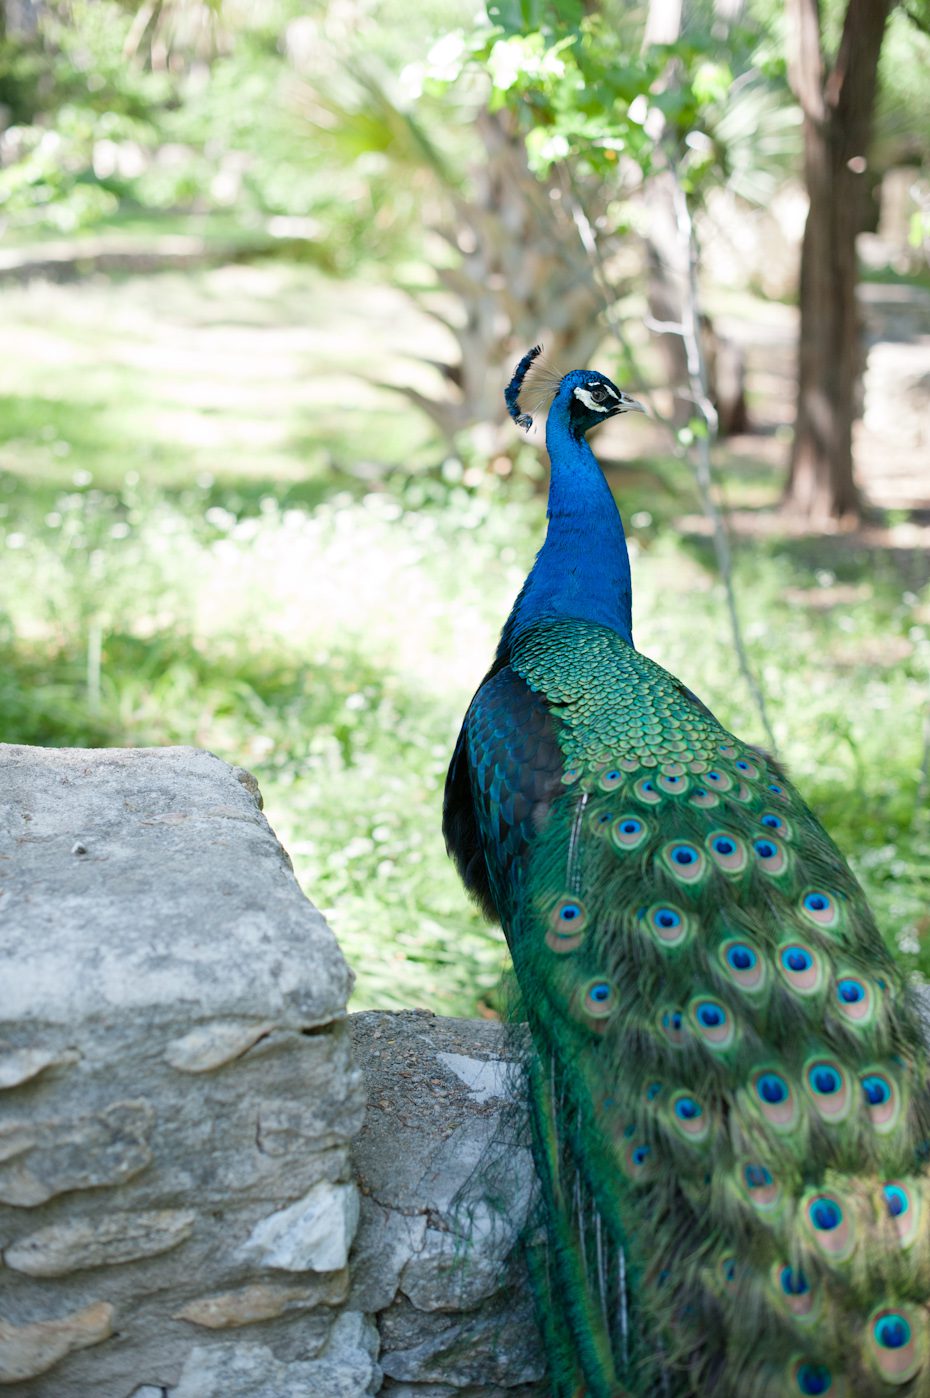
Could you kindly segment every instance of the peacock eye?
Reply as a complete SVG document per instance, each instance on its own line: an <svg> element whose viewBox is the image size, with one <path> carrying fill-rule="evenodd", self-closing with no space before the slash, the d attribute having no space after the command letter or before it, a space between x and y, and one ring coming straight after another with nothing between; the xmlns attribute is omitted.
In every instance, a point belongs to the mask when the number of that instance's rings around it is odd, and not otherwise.
<svg viewBox="0 0 930 1398"><path fill-rule="evenodd" d="M590 397L597 403L601 403L605 401L608 395L605 386L601 383L595 382L589 386Z"/></svg>

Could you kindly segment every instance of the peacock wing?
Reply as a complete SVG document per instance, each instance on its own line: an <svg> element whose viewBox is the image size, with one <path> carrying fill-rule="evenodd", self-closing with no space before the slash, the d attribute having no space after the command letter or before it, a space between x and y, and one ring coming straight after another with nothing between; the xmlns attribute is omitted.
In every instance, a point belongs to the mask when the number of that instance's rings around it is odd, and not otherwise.
<svg viewBox="0 0 930 1398"><path fill-rule="evenodd" d="M555 722L545 696L530 686L507 665L492 672L480 687L467 712L446 783L444 822L445 839L467 887L491 916L496 913L506 930L514 900L514 881L520 874L530 845L544 827L553 799L561 792L564 764Z"/></svg>

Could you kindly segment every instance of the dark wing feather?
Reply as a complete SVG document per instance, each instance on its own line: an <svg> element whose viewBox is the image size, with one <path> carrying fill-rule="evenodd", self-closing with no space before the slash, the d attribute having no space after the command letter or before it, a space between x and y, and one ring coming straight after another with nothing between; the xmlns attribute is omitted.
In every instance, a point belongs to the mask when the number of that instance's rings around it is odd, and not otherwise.
<svg viewBox="0 0 930 1398"><path fill-rule="evenodd" d="M446 844L466 887L489 918L502 918L501 900L515 865L524 859L533 836L541 829L552 801L561 789L565 761L557 740L557 722L544 696L532 690L508 665L488 675L469 707L454 751L445 786L443 828ZM492 878L485 851L491 850Z"/></svg>

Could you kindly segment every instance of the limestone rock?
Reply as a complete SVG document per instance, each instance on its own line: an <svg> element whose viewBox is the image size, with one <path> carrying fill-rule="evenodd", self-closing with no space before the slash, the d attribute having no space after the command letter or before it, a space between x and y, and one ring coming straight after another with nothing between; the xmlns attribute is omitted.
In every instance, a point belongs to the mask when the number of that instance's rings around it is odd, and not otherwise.
<svg viewBox="0 0 930 1398"><path fill-rule="evenodd" d="M97 1218L58 1223L24 1236L3 1252L3 1260L7 1267L37 1277L61 1276L85 1268L116 1265L165 1252L185 1241L193 1231L196 1215L192 1210L120 1211Z"/></svg>
<svg viewBox="0 0 930 1398"><path fill-rule="evenodd" d="M513 1069L510 1063L502 1059L477 1059L456 1053L438 1052L437 1057L438 1061L453 1071L469 1090L472 1097L479 1102L509 1099L513 1094Z"/></svg>
<svg viewBox="0 0 930 1398"><path fill-rule="evenodd" d="M377 1313L388 1308L398 1294L402 1274L412 1259L421 1253L427 1229L427 1213L414 1210L406 1212L363 1195L361 1201L360 1225L351 1258L352 1304L364 1312Z"/></svg>
<svg viewBox="0 0 930 1398"><path fill-rule="evenodd" d="M70 1049L57 1052L46 1049L25 1049L5 1051L0 1046L0 1091L16 1087L52 1067L67 1067L79 1060L79 1055Z"/></svg>
<svg viewBox="0 0 930 1398"><path fill-rule="evenodd" d="M301 1028L326 1024L343 1013L352 980L327 926L298 890L290 865L247 785L213 755L191 748L93 751L0 746L0 851L6 858L3 900L5 974L0 985L0 1024L31 1021L71 1027L121 1011L150 1015L156 1007L187 1008L177 1019L177 1037L200 1022L226 1017L275 1021ZM87 853L71 854L76 841Z"/></svg>
<svg viewBox="0 0 930 1398"><path fill-rule="evenodd" d="M498 1027L411 1014L344 1016L351 978L325 923L306 901L261 811L255 785L205 752L57 752L0 746L0 956L6 972L0 982L0 1378L24 1398L365 1398L380 1388L404 1398L529 1398L538 1386L539 1345L515 1242L532 1205L533 1176L510 1080L511 1039Z"/></svg>
<svg viewBox="0 0 930 1398"><path fill-rule="evenodd" d="M52 1118L37 1122L26 1119L13 1119L0 1126L0 1203L32 1208L64 1192L120 1184L142 1171L153 1157L149 1142L155 1113L147 1100L113 1102L94 1115Z"/></svg>
<svg viewBox="0 0 930 1398"><path fill-rule="evenodd" d="M17 1326L0 1319L0 1385L8 1385L38 1376L50 1369L67 1354L99 1343L112 1335L113 1307L103 1302L98 1302L58 1319L51 1319Z"/></svg>
<svg viewBox="0 0 930 1398"><path fill-rule="evenodd" d="M353 1152L363 1200L361 1225L350 1263L353 1281L350 1303L378 1311L385 1393L411 1398L542 1398L541 1348L522 1260L515 1248L534 1201L535 1180L522 1110L511 1097L520 1075L510 1066L522 1040L498 1024L439 1019L423 1012L353 1015L351 1022L354 1045L369 1091L369 1111Z"/></svg>
<svg viewBox="0 0 930 1398"><path fill-rule="evenodd" d="M532 1303L525 1283L513 1293L513 1300L502 1303L492 1296L474 1311L450 1315L435 1311L424 1315L402 1299L380 1318L382 1345L380 1363L386 1377L420 1383L446 1383L461 1388L482 1385L496 1385L509 1388L542 1380L545 1365L533 1320Z"/></svg>
<svg viewBox="0 0 930 1398"><path fill-rule="evenodd" d="M273 1022L256 1024L233 1021L215 1021L201 1026L167 1045L165 1055L168 1062L179 1070L193 1073L211 1071L239 1057L275 1028Z"/></svg>
<svg viewBox="0 0 930 1398"><path fill-rule="evenodd" d="M344 1269L304 1285L283 1286L271 1283L257 1283L224 1294L201 1297L190 1302L173 1317L210 1329L220 1329L236 1327L276 1318L286 1312L311 1309L320 1304L335 1306L345 1300L348 1290L348 1270Z"/></svg>
<svg viewBox="0 0 930 1398"><path fill-rule="evenodd" d="M208 1353L215 1372L235 1373L218 1352L238 1353L247 1335L282 1373L323 1353L348 1283L344 1267L354 1212L348 1145L361 1124L364 1091L352 1058L344 1010L352 979L331 933L297 886L289 861L262 814L255 783L209 754L191 749L96 752L0 747L0 1239L6 1262L0 1269L0 1361L25 1398L122 1398L142 1389L173 1395L195 1349ZM287 1274L284 1238L270 1266L244 1248L254 1232L295 1205L305 1233L292 1242L291 1261L322 1270ZM338 1222L318 1217L308 1238L307 1199L338 1201ZM252 1378L218 1390L227 1398L253 1398Z"/></svg>
<svg viewBox="0 0 930 1398"><path fill-rule="evenodd" d="M255 1260L260 1266L296 1272L310 1271L329 1272L345 1267L359 1219L358 1191L354 1183L336 1184L324 1181L317 1184L304 1196L291 1205L260 1220L254 1227L242 1250L242 1254Z"/></svg>
<svg viewBox="0 0 930 1398"><path fill-rule="evenodd" d="M196 1346L189 1355L178 1385L170 1390L171 1398L348 1398L365 1398L376 1393L381 1382L381 1373L375 1359L378 1343L377 1332L370 1321L355 1311L342 1314L334 1326L329 1340L317 1359L281 1361L267 1346L247 1343L208 1347Z"/></svg>

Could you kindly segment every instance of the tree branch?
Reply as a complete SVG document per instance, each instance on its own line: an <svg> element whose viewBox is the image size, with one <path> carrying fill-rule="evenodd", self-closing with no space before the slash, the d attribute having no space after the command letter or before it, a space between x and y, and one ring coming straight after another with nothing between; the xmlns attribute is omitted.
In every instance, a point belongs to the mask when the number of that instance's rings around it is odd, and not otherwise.
<svg viewBox="0 0 930 1398"><path fill-rule="evenodd" d="M825 67L820 36L820 13L818 0L788 0L786 11L788 26L788 67L789 83L805 115L809 120L819 123L824 120L825 110L823 89Z"/></svg>

